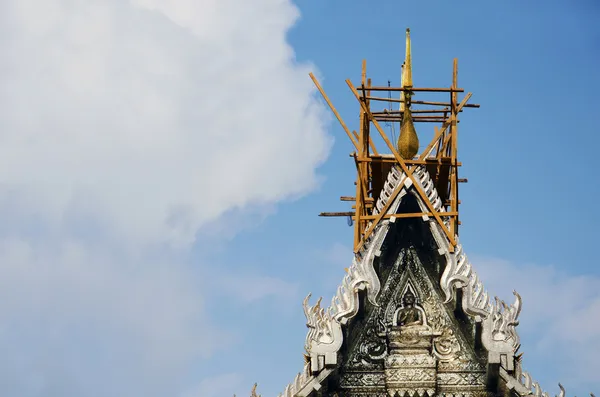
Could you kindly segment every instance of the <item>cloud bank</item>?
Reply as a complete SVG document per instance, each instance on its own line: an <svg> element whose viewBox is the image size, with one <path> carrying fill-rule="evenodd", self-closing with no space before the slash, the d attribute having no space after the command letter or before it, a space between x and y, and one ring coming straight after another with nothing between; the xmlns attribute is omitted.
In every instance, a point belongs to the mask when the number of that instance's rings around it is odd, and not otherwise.
<svg viewBox="0 0 600 397"><path fill-rule="evenodd" d="M129 0L7 0L0 3L0 158L0 344L3 355L0 374L0 394L23 396L170 396L189 389L181 376L189 364L219 348L211 337L216 332L203 310L202 276L183 259L198 230L228 212L268 205L309 192L317 183L315 170L325 159L332 141L323 131L327 120L307 76L310 65L298 64L285 36L298 17L298 11L289 0ZM278 280L271 280L273 295L284 289Z"/></svg>
<svg viewBox="0 0 600 397"><path fill-rule="evenodd" d="M59 1L11 0L1 5L3 33L2 114L1 124L0 181L11 192L14 206L28 198L27 206L35 208L37 216L59 222L70 210L97 219L98 227L139 242L164 241L181 244L191 242L198 227L230 209L256 203L271 202L309 191L315 184L314 168L324 160L330 145L323 132L323 110L314 100L306 65L295 65L293 51L285 41L285 33L299 15L289 1L265 0L250 3L241 0L217 1Z"/></svg>

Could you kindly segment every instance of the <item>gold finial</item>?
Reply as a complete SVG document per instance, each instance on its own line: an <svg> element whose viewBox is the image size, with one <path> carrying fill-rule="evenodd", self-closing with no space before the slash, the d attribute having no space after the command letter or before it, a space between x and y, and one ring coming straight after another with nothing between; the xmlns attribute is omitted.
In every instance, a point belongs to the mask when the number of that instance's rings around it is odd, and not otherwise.
<svg viewBox="0 0 600 397"><path fill-rule="evenodd" d="M406 47L405 60L403 70L403 77L402 86L405 88L409 88L413 86L412 75L411 49L410 30L408 27L406 30Z"/></svg>
<svg viewBox="0 0 600 397"><path fill-rule="evenodd" d="M400 95L400 109L398 109L402 112L404 112L405 108L404 103L404 92L401 92ZM404 62L401 66L400 85L402 87L404 87L403 83L404 79Z"/></svg>
<svg viewBox="0 0 600 397"><path fill-rule="evenodd" d="M398 152L403 159L412 159L417 154L419 147L419 140L413 122L411 113L409 108L405 106L397 147Z"/></svg>
<svg viewBox="0 0 600 397"><path fill-rule="evenodd" d="M403 116L400 133L397 144L397 149L401 157L405 159L411 159L417 154L419 147L419 142L410 111L411 99L412 92L409 89L413 87L412 76L411 45L410 38L410 29L406 29L406 56L402 71L402 86L405 90L403 93L403 103L401 103L401 109Z"/></svg>

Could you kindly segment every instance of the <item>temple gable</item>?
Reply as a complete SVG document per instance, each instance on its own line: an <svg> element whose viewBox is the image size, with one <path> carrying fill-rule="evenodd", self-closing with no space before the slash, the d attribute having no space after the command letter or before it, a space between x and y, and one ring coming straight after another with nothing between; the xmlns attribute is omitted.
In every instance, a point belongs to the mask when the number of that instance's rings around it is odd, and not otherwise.
<svg viewBox="0 0 600 397"><path fill-rule="evenodd" d="M473 350L471 326L456 319L451 305L443 303L439 289L427 273L415 248L402 249L377 300L377 306L372 305L364 309L368 314L361 319L360 314L348 328L358 332L348 332L347 345L340 353L343 357L334 389L339 389L340 396L400 395L421 396L442 393L449 395L478 395L485 392L486 383L485 358Z"/></svg>

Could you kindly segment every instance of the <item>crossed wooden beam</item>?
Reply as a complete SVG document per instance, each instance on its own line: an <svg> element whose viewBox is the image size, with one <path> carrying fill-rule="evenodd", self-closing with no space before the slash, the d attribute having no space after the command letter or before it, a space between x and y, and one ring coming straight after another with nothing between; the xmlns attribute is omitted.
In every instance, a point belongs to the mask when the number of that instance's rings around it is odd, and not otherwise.
<svg viewBox="0 0 600 397"><path fill-rule="evenodd" d="M444 135L450 126L456 126L456 115L464 108L471 97L473 93L467 93L449 119L445 121L440 129L436 129L435 136L416 161L410 159L409 164L401 157L366 104L367 97L363 89L362 97L348 78L346 83L358 101L366 117L375 127L393 155L395 160L402 170L407 178L411 180L413 186L429 210L420 214L386 214L398 195L402 191L404 184L399 184L394 189L383 208L374 216L361 216L361 220L372 220L371 224L365 231L359 243L355 247L354 252L358 253L381 221L392 217L405 218L417 216L433 216L450 242L451 250L455 247L457 243L455 234L445 224L442 217L447 216L457 216L458 211L442 212L436 211L420 184L413 174L416 169L432 152L436 144L442 148L446 148L453 134ZM329 99L314 75L310 73L310 77L355 147L357 152L360 153L360 146L358 142L358 135L355 131L351 132ZM373 150L374 154L377 154L373 142L369 138L369 145ZM452 166L459 166L455 157ZM452 92L460 90L453 88ZM361 185L366 186L362 180Z"/></svg>

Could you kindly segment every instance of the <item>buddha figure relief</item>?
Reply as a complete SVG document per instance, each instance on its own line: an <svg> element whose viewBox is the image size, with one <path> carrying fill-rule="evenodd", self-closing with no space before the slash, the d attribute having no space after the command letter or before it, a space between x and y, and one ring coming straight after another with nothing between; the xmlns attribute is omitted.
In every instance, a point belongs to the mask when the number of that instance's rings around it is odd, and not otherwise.
<svg viewBox="0 0 600 397"><path fill-rule="evenodd" d="M416 300L415 296L409 288L407 290L402 298L402 308L398 310L397 317L397 325L404 328L420 326L423 326L424 322L423 319L423 315L420 309L415 306Z"/></svg>

